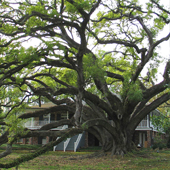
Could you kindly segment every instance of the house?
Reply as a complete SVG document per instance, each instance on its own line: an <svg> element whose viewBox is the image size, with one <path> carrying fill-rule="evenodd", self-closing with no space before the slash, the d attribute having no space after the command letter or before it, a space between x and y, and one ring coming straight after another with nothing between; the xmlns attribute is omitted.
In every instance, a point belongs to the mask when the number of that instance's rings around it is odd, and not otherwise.
<svg viewBox="0 0 170 170"><path fill-rule="evenodd" d="M154 141L154 137L158 135L160 131L160 128L159 130L153 126L151 119L152 116L154 115L158 115L162 114L157 110L152 111L150 114L149 114L140 122L135 131L133 138L134 143L137 145L139 144L142 148L143 147L147 148L152 146ZM165 134L162 130L161 134L161 138L163 139L165 138Z"/></svg>
<svg viewBox="0 0 170 170"><path fill-rule="evenodd" d="M56 112L58 113L53 113L45 115L42 115L38 117L34 117L29 119L25 124L25 127L31 130L35 130L39 129L46 124L54 122L60 120L65 119L69 119L74 115L68 112L61 112L63 113ZM83 146L85 146L85 133L81 134L79 134L67 139L67 140L54 147L54 150L64 150L64 151L68 150L72 150L76 151L79 148ZM24 138L19 140L18 143L25 144L41 144L43 145L55 139L51 138L53 137L48 137L36 137ZM25 109L29 112L33 112L37 110L40 111L44 109L51 108L49 107L56 106L52 103L46 103L42 105L40 106L42 107L37 106L33 106L29 108ZM68 128L68 125L64 125L56 128L51 129L53 130L62 130Z"/></svg>
<svg viewBox="0 0 170 170"><path fill-rule="evenodd" d="M156 114L157 115L161 114L158 110L154 110L149 114L140 122L135 131L133 138L133 140L136 145L136 146L140 144L141 147L150 147L152 146L154 137L158 134L158 130L153 127L151 120L151 116ZM65 141L61 142L61 143L54 147L54 150L61 150L65 151L70 150L75 151L79 148L82 147L95 146L99 146L100 144L97 138L92 135L91 133L85 132L82 134L76 135L71 138L69 138ZM50 123L63 119L69 119L74 115L68 112L57 113L59 112L45 115L29 119L29 121L24 125L29 129L34 130L38 129L44 125ZM21 139L19 142L23 144L45 144L53 140L55 140L48 136L43 138L41 137L33 137ZM33 107L26 109L30 112L32 112L36 110L41 110L54 106L54 104L50 103L46 103L41 106L41 107L37 106L33 106ZM68 128L68 127L69 126L65 125L57 128L51 130L62 130Z"/></svg>

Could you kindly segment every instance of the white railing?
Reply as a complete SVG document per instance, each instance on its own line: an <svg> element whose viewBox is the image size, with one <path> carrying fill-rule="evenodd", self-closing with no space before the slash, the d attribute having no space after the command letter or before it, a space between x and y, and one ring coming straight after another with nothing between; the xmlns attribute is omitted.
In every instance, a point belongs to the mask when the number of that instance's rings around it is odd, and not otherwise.
<svg viewBox="0 0 170 170"><path fill-rule="evenodd" d="M64 153L66 150L67 145L68 147L68 143L69 143L71 138L67 138L67 139L64 143Z"/></svg>
<svg viewBox="0 0 170 170"><path fill-rule="evenodd" d="M68 127L68 125L63 125L61 129L62 130L69 128ZM53 147L53 151L55 151L57 146L57 145ZM57 140L61 137L57 137L57 139L55 140Z"/></svg>
<svg viewBox="0 0 170 170"><path fill-rule="evenodd" d="M53 151L55 151L57 146L57 145L53 147ZM55 140L57 140L61 137L57 137L57 139Z"/></svg>
<svg viewBox="0 0 170 170"><path fill-rule="evenodd" d="M142 120L139 124L136 129L138 130L147 129L151 129L151 128L155 131L159 131L163 133L163 130L161 129L157 129L157 127L154 127L151 121L147 120Z"/></svg>
<svg viewBox="0 0 170 170"><path fill-rule="evenodd" d="M144 128L148 127L147 124L147 120L142 120L137 127L138 128Z"/></svg>
<svg viewBox="0 0 170 170"><path fill-rule="evenodd" d="M74 141L74 152L76 152L78 145L83 135L84 134L79 134L77 139L75 143Z"/></svg>
<svg viewBox="0 0 170 170"><path fill-rule="evenodd" d="M61 130L67 129L68 127L68 125L62 125L64 126L60 126L62 127Z"/></svg>
<svg viewBox="0 0 170 170"><path fill-rule="evenodd" d="M38 129L47 124L52 123L57 121L49 121L45 120L39 121L40 120L37 121L33 120L32 122L31 120L25 123L25 127L29 129ZM64 126L60 126L54 129L58 130L62 130L62 127Z"/></svg>
<svg viewBox="0 0 170 170"><path fill-rule="evenodd" d="M34 121L29 121L25 123L25 126L28 128L39 128L49 123L50 122L46 120L42 121L44 120L41 121L37 120L39 121L32 120Z"/></svg>

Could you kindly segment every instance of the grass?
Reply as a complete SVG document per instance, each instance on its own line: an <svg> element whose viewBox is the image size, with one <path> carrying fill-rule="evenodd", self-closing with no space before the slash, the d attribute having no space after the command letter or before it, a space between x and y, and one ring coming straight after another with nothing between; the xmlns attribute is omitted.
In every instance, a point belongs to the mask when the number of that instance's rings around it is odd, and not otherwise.
<svg viewBox="0 0 170 170"><path fill-rule="evenodd" d="M57 152L49 151L49 152L38 157L33 160L24 163L20 165L18 169L21 170L58 170L56 169L63 170L117 170L134 170L132 169L139 170L165 170L169 169L170 165L170 150L162 150L158 153L154 150L150 150L144 149L137 152L136 151L131 153L126 154L124 157L116 156L111 157L109 153L107 153L107 155L100 157L89 158L81 159L76 159L86 155L94 153L93 151L88 151L84 149L77 152L69 152L55 151ZM14 150L14 153L0 160L1 163L8 162L17 157L27 153L31 151L28 150ZM14 170L17 168L12 168L9 170Z"/></svg>
<svg viewBox="0 0 170 170"><path fill-rule="evenodd" d="M14 144L12 146L14 151L15 150L24 150L22 149L27 150L34 150L39 148L40 147L42 146L40 145L34 145L20 144ZM6 144L4 144L0 146L0 150L2 150L6 148Z"/></svg>

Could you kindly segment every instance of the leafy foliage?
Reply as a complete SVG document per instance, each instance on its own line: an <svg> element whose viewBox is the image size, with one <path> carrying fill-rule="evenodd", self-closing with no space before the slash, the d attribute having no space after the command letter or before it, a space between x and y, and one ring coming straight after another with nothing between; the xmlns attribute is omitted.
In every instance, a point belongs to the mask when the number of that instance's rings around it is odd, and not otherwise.
<svg viewBox="0 0 170 170"><path fill-rule="evenodd" d="M162 149L167 147L166 144L166 140L161 138L161 136L159 135L155 137L154 138L154 143L152 147L154 149L158 149L162 150Z"/></svg>
<svg viewBox="0 0 170 170"><path fill-rule="evenodd" d="M162 5L161 1L148 0L145 4L138 0L134 0L130 1L126 0L105 1L97 0L92 1L88 0L59 0L49 1L43 0L27 1L18 1L14 2L3 0L0 6L0 91L0 108L2 109L0 117L0 123L2 131L2 135L0 138L0 144L7 143L13 143L19 137L26 137L31 134L45 136L47 133L52 136L56 136L55 131L49 131L51 127L56 128L64 124L68 124L70 129L60 131L59 137L66 133L66 135L58 140L63 140L68 136L74 135L82 132L84 128L94 134L100 141L105 151L112 150L112 154L123 154L132 149L132 144L125 141L132 141L133 132L139 123L144 117L163 103L170 99L169 89L170 79L169 73L170 67L170 62L165 60L166 65L162 74L162 80L157 79L159 72L158 67L162 61L162 54L159 47L163 42L169 40L170 34L166 32L163 36L159 33L170 23L170 13L166 6ZM25 131L22 120L38 117L49 114L54 114L69 113L74 116L69 120L62 120L55 123L46 125L42 127L43 131L38 129L35 131ZM37 111L25 113L25 107L37 104L41 107L42 102L52 102L54 106ZM29 160L48 150L45 145L42 153L41 151L19 160L18 164L24 161ZM160 117L154 121L160 123L162 118ZM58 141L49 144L52 148ZM0 157L10 152L7 150Z"/></svg>
<svg viewBox="0 0 170 170"><path fill-rule="evenodd" d="M152 116L152 124L156 127L158 128L156 129L159 129L167 133L169 133L170 126L170 122L169 117L162 114L158 115L160 116L153 115L155 116Z"/></svg>
<svg viewBox="0 0 170 170"><path fill-rule="evenodd" d="M7 126L5 130L7 130L9 133L8 138L8 142L11 143L15 140L16 140L15 138L18 136L26 135L28 131L25 131L25 127L24 125L25 121L22 121L24 120L18 118L17 116L13 114L14 115L9 115L6 120L6 122L5 122ZM16 138L18 139L20 138Z"/></svg>

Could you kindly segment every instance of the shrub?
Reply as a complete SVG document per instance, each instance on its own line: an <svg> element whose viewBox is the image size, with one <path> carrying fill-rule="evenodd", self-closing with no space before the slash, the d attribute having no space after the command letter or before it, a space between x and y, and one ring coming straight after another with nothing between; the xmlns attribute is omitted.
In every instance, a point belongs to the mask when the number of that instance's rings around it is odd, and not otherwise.
<svg viewBox="0 0 170 170"><path fill-rule="evenodd" d="M170 138L169 136L167 143L167 148L170 148Z"/></svg>
<svg viewBox="0 0 170 170"><path fill-rule="evenodd" d="M166 148L167 144L166 146L166 141L165 140L160 137L162 136L156 136L154 139L154 143L152 147L154 149L159 148L160 150L164 148Z"/></svg>

